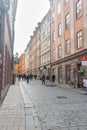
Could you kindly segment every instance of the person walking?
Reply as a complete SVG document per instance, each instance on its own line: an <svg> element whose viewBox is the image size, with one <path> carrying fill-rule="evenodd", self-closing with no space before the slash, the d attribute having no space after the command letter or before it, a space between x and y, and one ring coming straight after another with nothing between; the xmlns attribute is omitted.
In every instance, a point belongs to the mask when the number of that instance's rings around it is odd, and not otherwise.
<svg viewBox="0 0 87 130"><path fill-rule="evenodd" d="M55 82L55 78L56 78L54 74L52 76L52 82Z"/></svg>
<svg viewBox="0 0 87 130"><path fill-rule="evenodd" d="M30 76L31 75L27 74L27 83L29 83L29 80Z"/></svg>
<svg viewBox="0 0 87 130"><path fill-rule="evenodd" d="M42 75L42 84L46 85L45 84L45 75Z"/></svg>

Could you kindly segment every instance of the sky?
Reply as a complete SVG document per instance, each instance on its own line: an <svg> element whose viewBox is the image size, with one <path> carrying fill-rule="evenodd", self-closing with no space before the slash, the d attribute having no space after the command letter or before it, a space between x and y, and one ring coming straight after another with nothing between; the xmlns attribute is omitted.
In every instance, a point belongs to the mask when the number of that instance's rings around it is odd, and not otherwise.
<svg viewBox="0 0 87 130"><path fill-rule="evenodd" d="M18 0L17 12L16 14L15 29L15 34L14 49L14 56L17 51L20 57L20 55L25 52L23 51L25 50L28 43L30 39L30 36L34 35L33 34L34 29L35 31L35 27L37 27L37 23L42 21L43 17L45 16L48 11L50 7L50 3L49 0Z"/></svg>

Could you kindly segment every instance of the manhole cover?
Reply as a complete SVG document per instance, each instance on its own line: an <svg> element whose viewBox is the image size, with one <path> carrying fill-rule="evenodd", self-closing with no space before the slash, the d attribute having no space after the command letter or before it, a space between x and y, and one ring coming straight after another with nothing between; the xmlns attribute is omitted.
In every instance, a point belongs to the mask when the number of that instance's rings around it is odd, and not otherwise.
<svg viewBox="0 0 87 130"><path fill-rule="evenodd" d="M67 97L63 96L57 96L58 99L67 99Z"/></svg>

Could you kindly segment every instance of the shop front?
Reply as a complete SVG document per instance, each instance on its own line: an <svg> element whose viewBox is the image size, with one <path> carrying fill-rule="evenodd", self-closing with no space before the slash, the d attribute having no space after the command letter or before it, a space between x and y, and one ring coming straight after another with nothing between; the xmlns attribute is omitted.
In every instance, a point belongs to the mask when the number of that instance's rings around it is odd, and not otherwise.
<svg viewBox="0 0 87 130"><path fill-rule="evenodd" d="M82 59L81 61L81 57L84 55L81 55L77 56L73 58L67 60L63 62L59 63L58 63L57 67L58 65L58 82L64 84L70 85L70 87L80 88L83 87L83 79L86 78L87 78L87 65L85 65L84 64L86 64L86 62L83 64Z"/></svg>
<svg viewBox="0 0 87 130"><path fill-rule="evenodd" d="M63 82L62 77L62 66L61 66L59 67L58 68L58 82L61 83Z"/></svg>

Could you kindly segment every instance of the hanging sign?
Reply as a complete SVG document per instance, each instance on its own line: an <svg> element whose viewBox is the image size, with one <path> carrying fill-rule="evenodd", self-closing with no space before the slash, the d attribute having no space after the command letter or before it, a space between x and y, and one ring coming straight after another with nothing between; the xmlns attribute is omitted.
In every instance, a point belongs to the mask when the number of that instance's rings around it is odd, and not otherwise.
<svg viewBox="0 0 87 130"><path fill-rule="evenodd" d="M87 61L82 61L82 65L85 66L87 66Z"/></svg>
<svg viewBox="0 0 87 130"><path fill-rule="evenodd" d="M85 56L83 56L80 58L82 63L82 66L87 66L87 56L83 55Z"/></svg>
<svg viewBox="0 0 87 130"><path fill-rule="evenodd" d="M83 55L85 56L83 56L80 58L82 62L83 61L87 61L87 56Z"/></svg>

